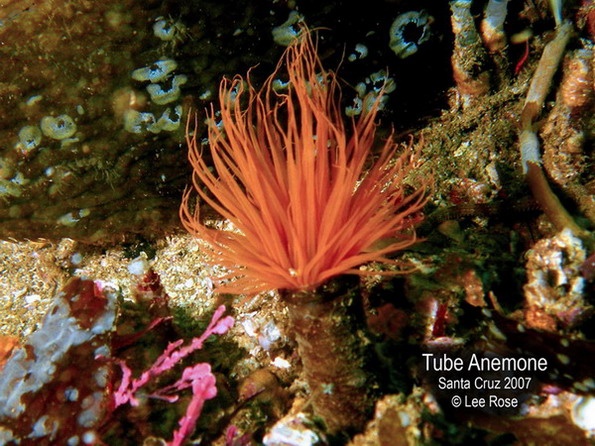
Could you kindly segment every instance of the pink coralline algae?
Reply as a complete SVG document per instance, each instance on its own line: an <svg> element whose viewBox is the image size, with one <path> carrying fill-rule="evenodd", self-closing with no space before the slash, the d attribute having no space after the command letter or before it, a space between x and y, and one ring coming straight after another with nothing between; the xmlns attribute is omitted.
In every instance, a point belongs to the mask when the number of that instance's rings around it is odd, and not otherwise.
<svg viewBox="0 0 595 446"><path fill-rule="evenodd" d="M119 361L122 371L122 379L119 387L114 394L115 407L128 403L136 407L139 403L135 395L142 387L173 367L179 362L193 352L202 348L207 338L213 334L225 334L235 322L231 316L222 317L225 310L225 306L220 306L216 311L210 323L204 333L199 337L194 338L186 347L181 345L185 342L181 339L170 344L149 369L142 373L139 378L131 379L132 371L123 361ZM215 385L216 381L209 364L205 363L199 363L184 370L180 379L173 384L152 393L151 397L163 399L170 402L174 402L178 400L177 392L190 387L192 389L193 395L185 415L179 422L179 429L174 432L174 438L169 444L173 446L179 446L192 433L205 401L215 397L217 393Z"/></svg>
<svg viewBox="0 0 595 446"><path fill-rule="evenodd" d="M0 373L0 445L75 445L104 444L101 438L106 426L116 420L111 419L115 409L128 404L138 406L137 392L172 368L193 352L201 348L211 334L225 334L234 323L233 317L223 315L225 307L220 305L204 333L184 345L183 339L170 343L153 364L137 378L133 378L133 372L126 362L114 356L114 350L123 345L130 345L139 338L135 335L126 340L116 335L117 295L115 291L98 281L73 278L56 297L39 330L32 334L22 348L15 350ZM208 363L199 363L185 368L177 381L148 395L172 403L177 401L179 392L191 388L192 398L169 445L182 445L192 433L205 401L216 396L215 378ZM161 305L167 302L167 296L161 286L158 275L150 270L136 288L140 297L151 297L152 303ZM170 317L157 317L141 335ZM121 373L115 372L115 365L120 365Z"/></svg>

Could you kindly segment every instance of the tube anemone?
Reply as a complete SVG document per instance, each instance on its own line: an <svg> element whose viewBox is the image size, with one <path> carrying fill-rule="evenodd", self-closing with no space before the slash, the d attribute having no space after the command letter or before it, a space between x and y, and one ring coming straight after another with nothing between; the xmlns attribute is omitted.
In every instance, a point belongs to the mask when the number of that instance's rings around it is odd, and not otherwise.
<svg viewBox="0 0 595 446"><path fill-rule="evenodd" d="M217 280L217 292L248 294L277 289L289 310L290 320L311 394L310 404L332 433L361 429L371 408L370 391L373 381L365 369L365 338L361 336L357 286L349 277L375 273L358 268L370 262L398 265L389 255L412 245L417 240L412 226L422 218L420 212L427 200L431 178L422 179L417 187L405 183L415 168L417 152L408 147L398 156L399 145L390 137L381 144L379 154L372 159L376 127L375 121L380 101L378 97L370 109L345 125L341 110L339 85L335 73L323 69L310 33L304 30L300 39L288 47L275 71L259 90L241 76L222 80L219 92L219 113L212 108L207 121L210 158L206 157L195 133L188 132L189 159L193 169L193 188L185 192L179 216L185 228L207 244L212 263L226 268L227 273ZM225 231L211 227L201 221L197 206L192 210L193 189L210 206L233 225L233 230ZM278 91L272 87L284 66L289 79L287 90ZM384 274L397 274L394 268Z"/></svg>

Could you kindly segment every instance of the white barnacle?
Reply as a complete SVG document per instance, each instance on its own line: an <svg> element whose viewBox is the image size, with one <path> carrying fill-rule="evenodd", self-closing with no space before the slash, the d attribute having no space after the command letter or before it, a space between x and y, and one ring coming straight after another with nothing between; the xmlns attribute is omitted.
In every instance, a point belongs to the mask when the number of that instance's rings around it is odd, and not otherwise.
<svg viewBox="0 0 595 446"><path fill-rule="evenodd" d="M368 48L363 44L359 43L355 45L355 47L354 52L349 55L347 59L351 62L357 61L356 60L365 58L368 54Z"/></svg>
<svg viewBox="0 0 595 446"><path fill-rule="evenodd" d="M144 112L139 112L133 109L130 109L125 112L124 117L124 126L125 130L131 133L140 134L144 131L148 130L154 133L159 133L155 131L157 127L157 121L155 117L152 113Z"/></svg>
<svg viewBox="0 0 595 446"><path fill-rule="evenodd" d="M349 106L346 106L345 110L345 114L349 117L357 116L357 115L361 114L363 107L363 103L362 99L358 96L356 96L353 100L353 104Z"/></svg>
<svg viewBox="0 0 595 446"><path fill-rule="evenodd" d="M86 209L81 209L76 211L72 211L65 214L58 218L57 223L66 226L73 226L81 220L81 219L90 215L90 210L85 208Z"/></svg>
<svg viewBox="0 0 595 446"><path fill-rule="evenodd" d="M166 79L170 73L172 73L177 67L177 62L171 59L160 59L148 67L140 68L133 71L131 75L133 79L141 82L148 81L153 83L160 82Z"/></svg>
<svg viewBox="0 0 595 446"><path fill-rule="evenodd" d="M393 78L388 76L387 70L379 70L379 71L372 73L367 80L370 85L371 89L376 93L380 93L382 91L383 94L387 94L393 92L396 88L396 84Z"/></svg>
<svg viewBox="0 0 595 446"><path fill-rule="evenodd" d="M402 59L406 58L416 53L421 45L429 40L431 35L430 26L434 20L425 10L420 11L412 11L406 12L398 16L392 24L389 32L390 36L390 40L389 45L395 54Z"/></svg>
<svg viewBox="0 0 595 446"><path fill-rule="evenodd" d="M293 41L299 37L302 31L299 26L295 27L296 24L303 22L304 16L295 10L290 12L287 21L280 25L276 27L272 30L273 39L277 44L285 46L289 46Z"/></svg>
<svg viewBox="0 0 595 446"><path fill-rule="evenodd" d="M378 92L373 91L365 95L363 99L363 103L362 112L369 113L375 106L376 103L378 108L380 111L385 107L388 101L388 97L384 95L380 96Z"/></svg>
<svg viewBox="0 0 595 446"><path fill-rule="evenodd" d="M63 140L72 137L78 128L72 118L69 115L63 114L56 117L48 116L42 118L41 123L41 130L45 136L58 140Z"/></svg>
<svg viewBox="0 0 595 446"><path fill-rule="evenodd" d="M176 29L174 23L170 20L168 20L161 18L154 23L153 28L154 35L160 39L164 41L171 41L175 39L176 33Z"/></svg>
<svg viewBox="0 0 595 446"><path fill-rule="evenodd" d="M396 88L396 84L393 78L389 76L386 70L380 70L370 74L363 82L359 82L355 87L357 95L351 106L347 106L345 110L346 115L352 117L360 114L363 112L369 112L372 108L376 106L380 109L384 108L388 100L387 94L393 92Z"/></svg>
<svg viewBox="0 0 595 446"><path fill-rule="evenodd" d="M158 17L155 22L153 26L153 32L155 36L163 41L167 42L178 41L182 41L187 31L186 27L182 22L173 20L172 18L166 19L162 17Z"/></svg>
<svg viewBox="0 0 595 446"><path fill-rule="evenodd" d="M38 147L42 139L42 135L41 131L38 126L27 125L23 127L19 132L19 147L23 152L28 152Z"/></svg>
<svg viewBox="0 0 595 446"><path fill-rule="evenodd" d="M289 86L290 82L285 82L278 78L277 78L273 80L272 85L273 90L278 92L279 91L286 90Z"/></svg>
<svg viewBox="0 0 595 446"><path fill-rule="evenodd" d="M161 130L166 131L175 131L180 127L182 115L183 110L181 105L177 105L172 112L170 108L166 109L158 120L157 125Z"/></svg>
<svg viewBox="0 0 595 446"><path fill-rule="evenodd" d="M187 82L187 76L183 75L176 75L171 80L171 84L168 88L164 88L159 84L153 83L147 86L147 90L153 102L159 105L167 104L176 101L179 97L181 92L179 87Z"/></svg>

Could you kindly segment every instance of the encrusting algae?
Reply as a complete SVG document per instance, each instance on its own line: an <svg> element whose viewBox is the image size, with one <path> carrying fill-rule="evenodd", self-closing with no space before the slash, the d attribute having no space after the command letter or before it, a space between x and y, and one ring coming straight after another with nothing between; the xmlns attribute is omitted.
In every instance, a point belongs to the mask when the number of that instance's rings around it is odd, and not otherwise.
<svg viewBox="0 0 595 446"><path fill-rule="evenodd" d="M260 91L240 76L223 80L220 87L220 113L211 110L207 124L211 158L205 157L194 132L187 135L194 188L203 200L234 226L232 231L215 230L202 222L198 210L191 211L192 189L185 192L179 215L185 228L209 245L212 263L225 267L229 272L218 280L218 292L250 294L277 289L288 306L292 331L296 337L314 412L324 420L330 433L361 430L371 410L373 381L365 369L365 343L358 333L357 284L352 275L379 274L357 268L371 261L394 265L399 263L387 256L412 245L416 240L413 225L421 220L420 212L428 197L431 179L426 177L413 189L404 181L416 168L417 152L409 150L397 157L398 144L390 137L383 142L378 159L371 163L380 98L376 99L369 110L351 121L351 128L346 128L341 111L339 84L335 72L323 70L311 33L304 30L299 39L289 46L274 72ZM287 91L276 91L274 83L284 65L289 79Z"/></svg>

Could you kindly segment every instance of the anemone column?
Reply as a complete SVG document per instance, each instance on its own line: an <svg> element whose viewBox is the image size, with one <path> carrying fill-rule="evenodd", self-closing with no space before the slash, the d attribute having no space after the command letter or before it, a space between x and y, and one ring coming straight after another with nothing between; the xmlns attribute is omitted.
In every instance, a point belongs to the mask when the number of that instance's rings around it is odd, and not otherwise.
<svg viewBox="0 0 595 446"><path fill-rule="evenodd" d="M371 344L367 341L360 297L358 292L357 279L352 276L344 276L330 281L313 291L279 291L288 308L291 332L296 339L306 381L310 389L310 402L315 414L323 419L329 432L338 432L362 429L371 412L375 381L366 366L368 356L367 347Z"/></svg>

